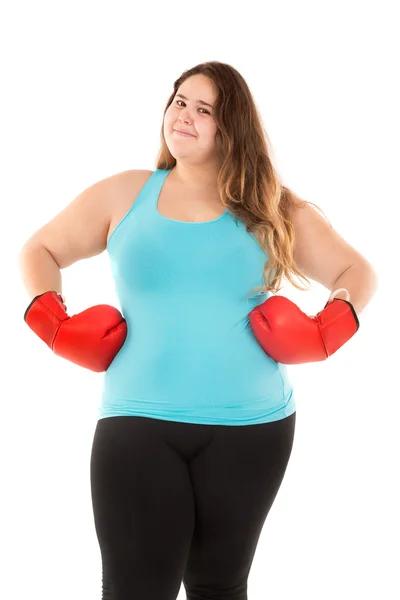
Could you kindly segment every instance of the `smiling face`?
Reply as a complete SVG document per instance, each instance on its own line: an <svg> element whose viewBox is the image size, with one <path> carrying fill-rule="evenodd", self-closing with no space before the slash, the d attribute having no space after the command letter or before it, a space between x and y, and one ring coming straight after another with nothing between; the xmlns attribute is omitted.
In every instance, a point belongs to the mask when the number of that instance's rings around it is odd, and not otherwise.
<svg viewBox="0 0 400 600"><path fill-rule="evenodd" d="M214 117L213 107L217 98L217 90L214 83L208 78L203 75L194 75L185 80L178 90L171 104L165 114L163 130L166 143L171 153L176 160L195 164L214 163L217 156L216 136L217 126ZM175 129L179 129L192 135L181 135Z"/></svg>

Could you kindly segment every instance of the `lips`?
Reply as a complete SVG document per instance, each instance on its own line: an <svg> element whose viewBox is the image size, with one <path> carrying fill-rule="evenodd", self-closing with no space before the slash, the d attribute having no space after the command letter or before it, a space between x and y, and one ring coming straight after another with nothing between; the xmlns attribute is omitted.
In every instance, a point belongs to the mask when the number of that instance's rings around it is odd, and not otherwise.
<svg viewBox="0 0 400 600"><path fill-rule="evenodd" d="M196 137L192 134L191 134L188 132L178 129L174 129L174 131L178 133L183 134L190 137Z"/></svg>

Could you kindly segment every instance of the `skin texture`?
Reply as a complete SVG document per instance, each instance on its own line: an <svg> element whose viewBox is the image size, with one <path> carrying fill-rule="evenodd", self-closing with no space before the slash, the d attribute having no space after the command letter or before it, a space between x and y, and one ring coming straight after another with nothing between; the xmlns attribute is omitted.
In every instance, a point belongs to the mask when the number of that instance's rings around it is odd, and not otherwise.
<svg viewBox="0 0 400 600"><path fill-rule="evenodd" d="M166 112L164 120L164 134L167 145L177 162L174 172L176 181L194 190L215 191L218 171L221 162L216 139L217 128L212 108L198 103L199 99L214 106L217 95L217 91L213 82L203 75L195 75L186 80L176 92L185 96L189 100L183 100L176 95L174 99ZM194 135L194 137L180 136L173 132L177 127Z"/></svg>

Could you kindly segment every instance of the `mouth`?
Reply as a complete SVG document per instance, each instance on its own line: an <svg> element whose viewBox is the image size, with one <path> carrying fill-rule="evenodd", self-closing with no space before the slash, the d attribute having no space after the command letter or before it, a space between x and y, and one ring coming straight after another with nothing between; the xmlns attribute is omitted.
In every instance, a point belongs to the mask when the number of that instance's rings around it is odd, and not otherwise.
<svg viewBox="0 0 400 600"><path fill-rule="evenodd" d="M189 137L195 137L194 135L184 132L178 129L175 129L174 132L175 134L184 136Z"/></svg>

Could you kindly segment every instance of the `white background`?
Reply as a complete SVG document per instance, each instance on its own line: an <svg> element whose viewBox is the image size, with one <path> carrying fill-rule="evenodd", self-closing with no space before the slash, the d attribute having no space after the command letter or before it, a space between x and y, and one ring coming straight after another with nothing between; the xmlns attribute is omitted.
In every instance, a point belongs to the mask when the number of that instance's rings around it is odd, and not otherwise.
<svg viewBox="0 0 400 600"><path fill-rule="evenodd" d="M395 16L396 2L193 2L151 3L69 1L15 1L2 4L0 33L2 78L1 107L1 188L2 226L1 246L3 338L1 462L2 483L1 512L2 598L9 600L24 598L94 600L101 599L101 563L92 514L89 464L103 377L56 358L25 324L22 317L29 300L18 271L17 254L30 235L59 212L86 187L103 178L126 169L155 169L163 110L175 79L186 69L207 60L225 61L239 70L250 86L272 143L275 163L285 185L322 208L337 231L372 263L379 276L380 288L361 316L359 333L326 362L289 367L297 399L297 421L294 447L282 486L263 528L249 578L249 600L306 598L310 600L399 599L399 470L398 307L399 100L398 88L399 20ZM63 286L70 315L100 302L118 305L107 253L62 270ZM314 282L312 291L302 292L287 284L282 291L310 315L324 306L330 291ZM185 600L183 585L177 599Z"/></svg>

